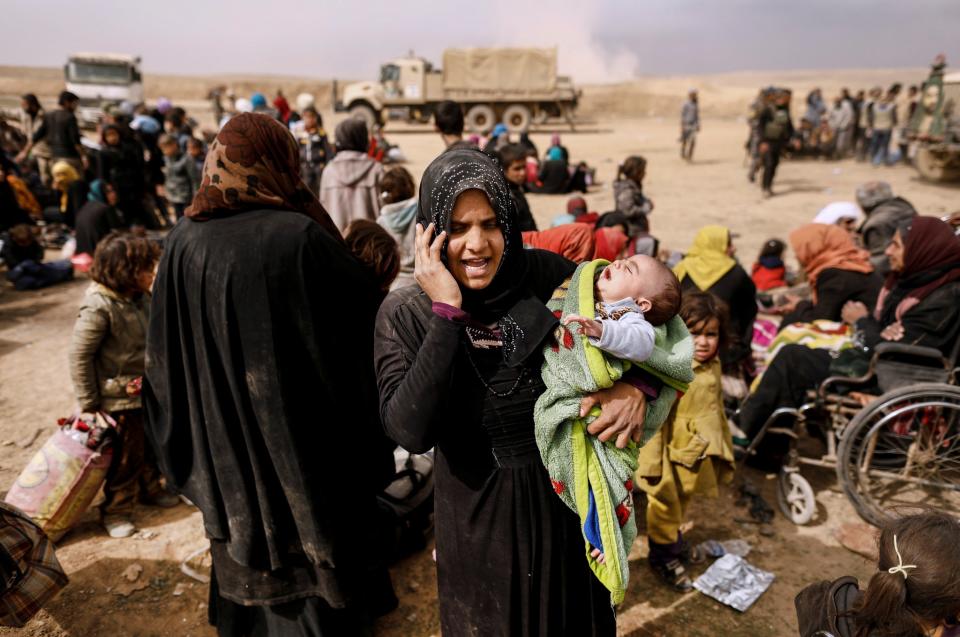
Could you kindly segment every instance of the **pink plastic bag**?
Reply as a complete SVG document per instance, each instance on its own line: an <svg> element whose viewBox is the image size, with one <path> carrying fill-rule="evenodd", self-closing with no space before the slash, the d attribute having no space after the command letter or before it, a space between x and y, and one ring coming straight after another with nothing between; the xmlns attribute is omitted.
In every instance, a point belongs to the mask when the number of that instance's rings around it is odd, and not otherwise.
<svg viewBox="0 0 960 637"><path fill-rule="evenodd" d="M97 415L97 423L90 423L75 417L64 421L59 429L49 438L22 471L6 496L6 501L24 511L43 529L52 541L56 542L79 520L89 507L104 482L113 456L108 437L101 435L113 425L107 416Z"/></svg>

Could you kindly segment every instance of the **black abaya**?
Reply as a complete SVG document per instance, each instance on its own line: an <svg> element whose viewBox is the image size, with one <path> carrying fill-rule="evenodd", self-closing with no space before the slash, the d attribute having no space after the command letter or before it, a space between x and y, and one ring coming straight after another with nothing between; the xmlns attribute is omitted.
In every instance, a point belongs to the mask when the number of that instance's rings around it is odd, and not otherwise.
<svg viewBox="0 0 960 637"><path fill-rule="evenodd" d="M578 517L555 495L534 440L533 405L544 389L540 376L542 356L536 353L516 368L505 365L500 350L476 350L465 343L462 326L432 315L428 298L416 286L392 292L378 315L376 352L385 426L403 447L420 452L436 444L435 485L436 539L441 628L444 635L614 635L616 628L609 593L590 571L583 554L584 543ZM559 271L557 283L566 276Z"/></svg>
<svg viewBox="0 0 960 637"><path fill-rule="evenodd" d="M317 596L330 608L369 608L384 570L369 564L375 549L375 495L393 472L392 446L380 428L372 365L372 333L379 292L376 284L344 246L305 214L274 210L254 210L202 221L183 219L168 236L153 295L143 396L148 433L169 484L187 496L202 512L206 534L212 541L220 597L243 605L275 605Z"/></svg>

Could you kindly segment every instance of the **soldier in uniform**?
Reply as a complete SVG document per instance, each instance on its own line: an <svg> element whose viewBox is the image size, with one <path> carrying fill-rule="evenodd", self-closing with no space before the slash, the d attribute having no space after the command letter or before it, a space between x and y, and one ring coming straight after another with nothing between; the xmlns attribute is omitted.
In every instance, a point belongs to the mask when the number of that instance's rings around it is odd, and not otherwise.
<svg viewBox="0 0 960 637"><path fill-rule="evenodd" d="M772 184L780 158L781 153L793 136L794 132L789 110L791 95L790 90L780 89L775 92L772 101L760 113L757 124L757 129L760 141L758 148L760 159L763 166L762 188L765 196L772 196Z"/></svg>

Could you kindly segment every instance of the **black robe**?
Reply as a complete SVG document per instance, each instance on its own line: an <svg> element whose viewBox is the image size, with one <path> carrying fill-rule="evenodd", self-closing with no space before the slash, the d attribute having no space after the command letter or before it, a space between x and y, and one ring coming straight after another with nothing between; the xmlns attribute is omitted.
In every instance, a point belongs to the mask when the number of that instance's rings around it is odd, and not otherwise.
<svg viewBox="0 0 960 637"><path fill-rule="evenodd" d="M836 321L841 321L841 309L849 301L861 302L869 308L873 308L884 279L878 274L856 272L835 268L829 268L822 271L816 279L817 302L803 301L798 304L794 311L784 317L780 326L780 330L793 323L810 322L821 319Z"/></svg>
<svg viewBox="0 0 960 637"><path fill-rule="evenodd" d="M519 365L509 366L498 349L475 349L466 344L463 326L432 314L430 301L417 286L391 292L377 318L376 361L383 421L388 433L407 449L419 453L436 445L435 486L436 543L441 625L443 635L615 635L615 619L608 592L588 569L579 518L555 495L534 439L533 405L545 388L541 379L542 341L529 348L529 354ZM526 252L533 292L542 303L574 268L573 264L554 254L532 249Z"/></svg>
<svg viewBox="0 0 960 637"><path fill-rule="evenodd" d="M181 220L167 238L153 294L143 395L147 430L166 480L201 510L206 534L212 541L213 564L219 596L239 604L270 605L317 597L333 608L353 608L372 602L375 571L367 561L376 549L375 496L393 473L392 446L380 428L372 360L373 330L379 294L377 284L341 243L305 214L260 209L205 221Z"/></svg>
<svg viewBox="0 0 960 637"><path fill-rule="evenodd" d="M89 201L77 212L75 221L76 241L76 254L86 253L92 256L99 241L107 235L112 230L123 227L121 218L113 207L98 201Z"/></svg>

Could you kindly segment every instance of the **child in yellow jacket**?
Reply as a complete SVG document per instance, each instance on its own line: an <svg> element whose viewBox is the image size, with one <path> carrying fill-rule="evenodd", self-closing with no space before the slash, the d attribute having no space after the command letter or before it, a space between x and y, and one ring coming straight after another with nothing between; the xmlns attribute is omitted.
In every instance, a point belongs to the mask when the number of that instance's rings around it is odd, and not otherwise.
<svg viewBox="0 0 960 637"><path fill-rule="evenodd" d="M680 591L689 591L693 584L684 569L684 564L703 560L685 543L679 529L684 520L688 503L693 494L717 497L719 484L731 482L734 470L733 444L724 411L721 384L721 365L718 354L725 341L729 313L724 303L709 293L684 293L680 314L694 340L694 379L659 432L640 450L637 474L638 486L649 496L646 514L650 565L665 582Z"/></svg>

